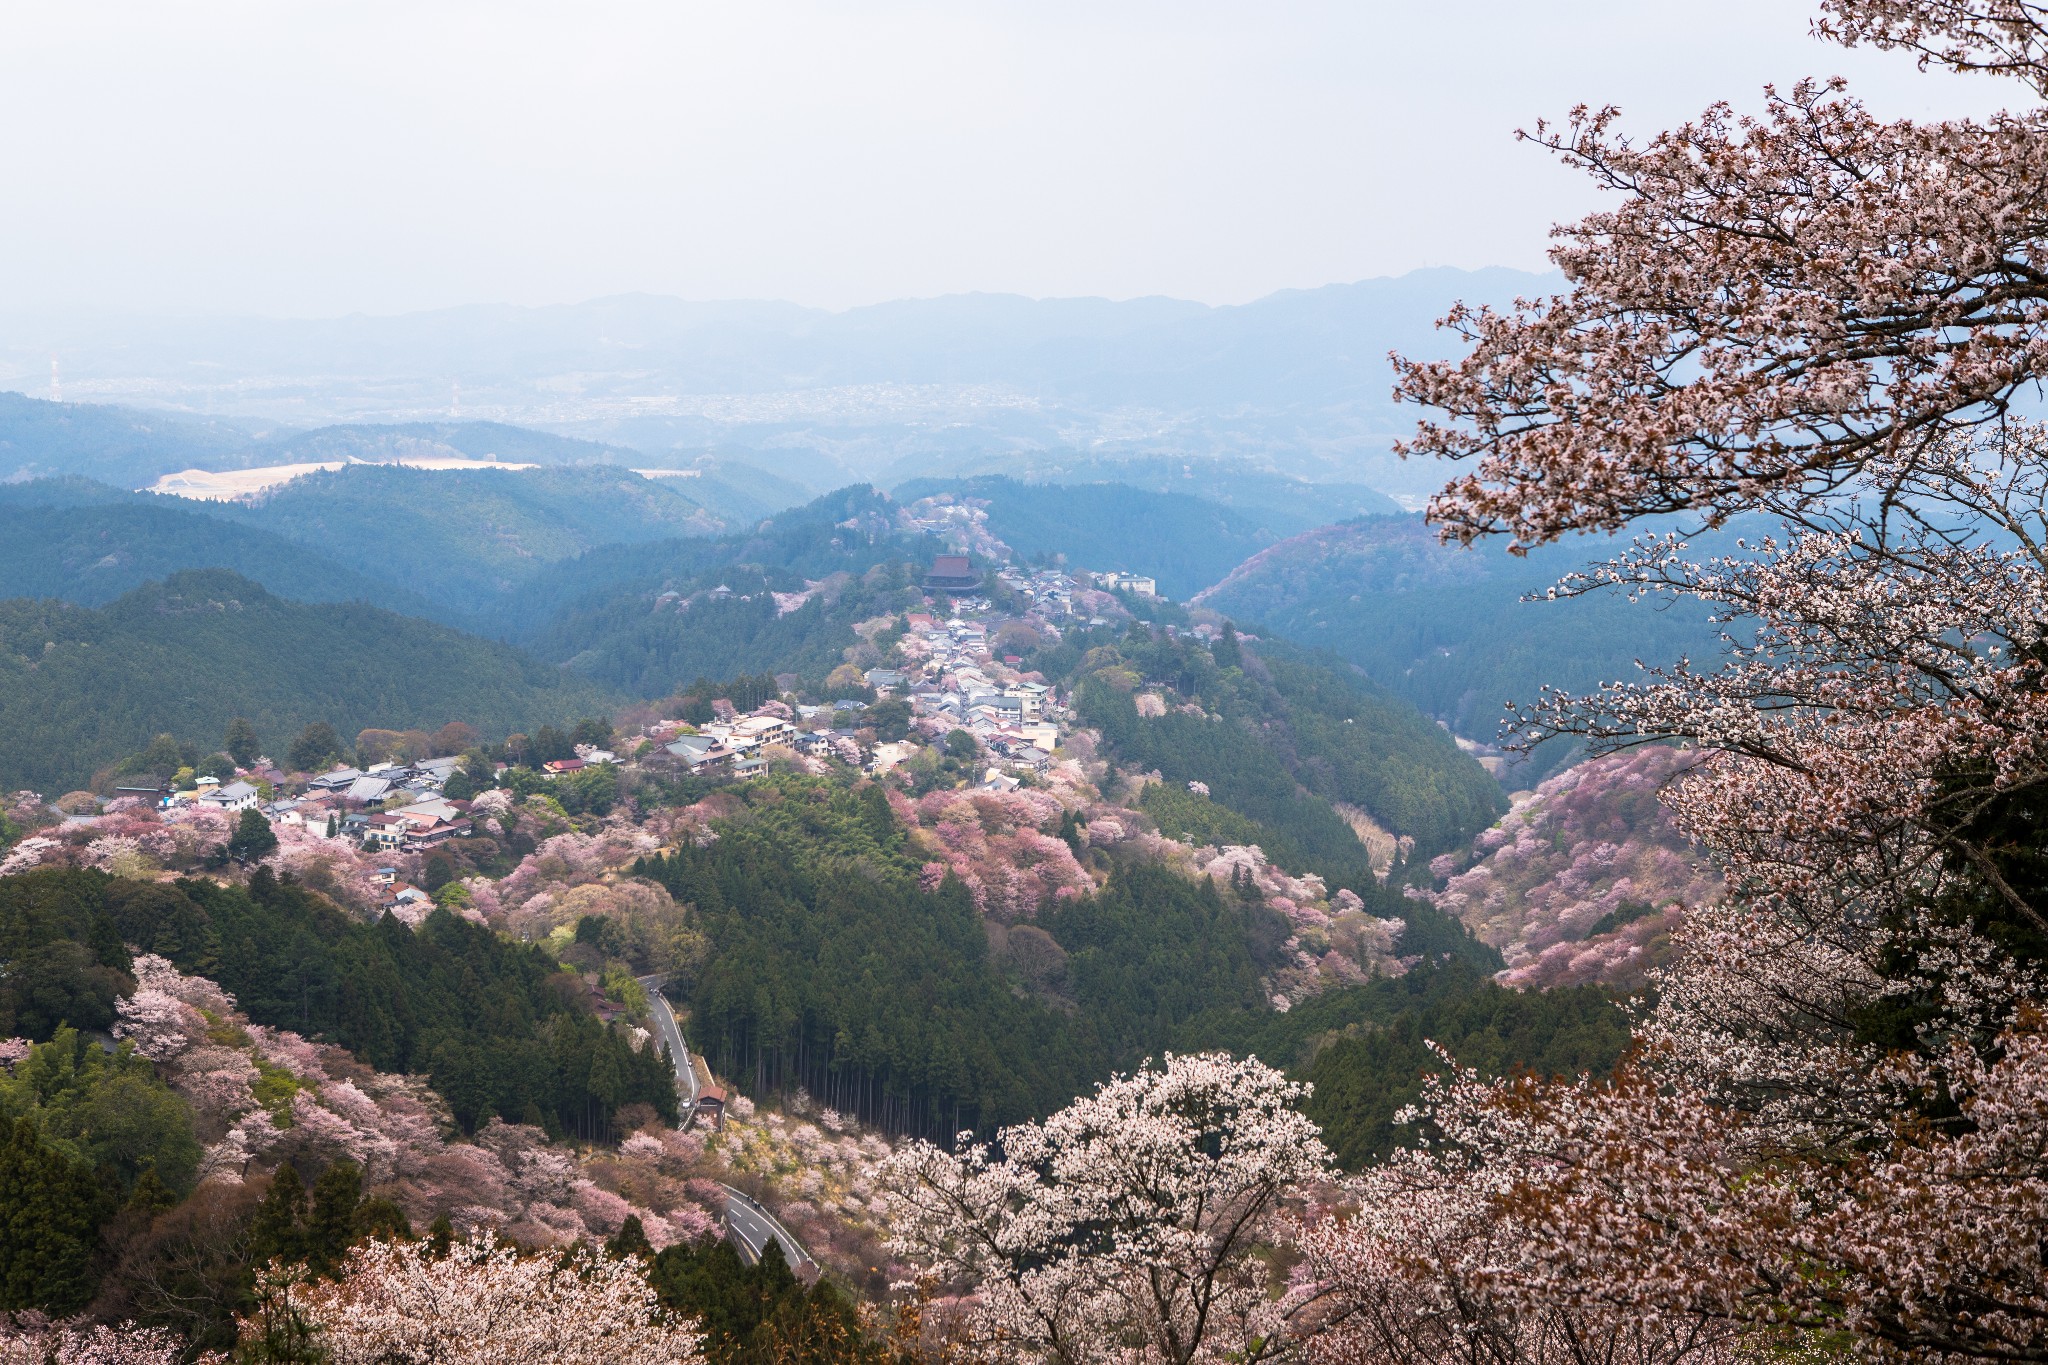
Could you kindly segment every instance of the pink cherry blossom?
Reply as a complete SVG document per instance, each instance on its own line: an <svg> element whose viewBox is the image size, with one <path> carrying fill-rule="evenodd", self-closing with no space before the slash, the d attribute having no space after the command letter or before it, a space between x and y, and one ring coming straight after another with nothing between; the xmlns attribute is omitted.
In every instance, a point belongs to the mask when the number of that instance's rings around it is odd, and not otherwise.
<svg viewBox="0 0 2048 1365"><path fill-rule="evenodd" d="M703 1360L701 1338L692 1324L675 1322L659 1306L642 1262L584 1254L564 1260L551 1255L525 1256L487 1235L438 1259L420 1243L367 1242L353 1253L338 1283L316 1283L297 1290L296 1306L318 1330L319 1340L338 1365L382 1365L395 1360L436 1361L454 1365L612 1365L623 1360L652 1365L698 1365Z"/></svg>
<svg viewBox="0 0 2048 1365"><path fill-rule="evenodd" d="M1284 1310L1267 1292L1258 1243L1270 1234L1283 1192L1321 1176L1329 1160L1311 1125L1292 1108L1304 1092L1267 1067L1218 1055L1169 1057L1165 1067L1115 1079L1045 1121L1003 1130L1001 1154L968 1142L956 1154L916 1143L886 1163L893 1245L946 1281L960 1276L980 1286L967 1323L976 1347L998 1359L1091 1362L1260 1360L1288 1345Z"/></svg>

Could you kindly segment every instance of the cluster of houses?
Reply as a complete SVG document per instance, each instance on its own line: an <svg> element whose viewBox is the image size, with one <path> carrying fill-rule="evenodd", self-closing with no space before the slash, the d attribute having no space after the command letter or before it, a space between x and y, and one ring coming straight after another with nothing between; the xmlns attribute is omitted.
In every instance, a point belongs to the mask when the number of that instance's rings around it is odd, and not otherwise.
<svg viewBox="0 0 2048 1365"><path fill-rule="evenodd" d="M986 623L955 616L942 620L930 612L907 615L903 666L869 668L862 677L879 699L900 698L909 703L913 728L934 742L959 729L974 735L993 762L989 780L1014 785L1015 778L997 779L1003 771L1046 771L1061 735L1051 688L993 657ZM766 770L768 748L778 745L809 757L835 759L876 774L887 773L917 751L918 744L906 741L862 742L864 702L848 699L822 705L791 705L778 699L742 715L724 701L714 702L718 718L684 734L669 722L650 727L649 734L693 775L747 777Z"/></svg>
<svg viewBox="0 0 2048 1365"><path fill-rule="evenodd" d="M798 734L790 707L776 701L744 717L736 714L702 726L696 734L680 736L664 747L694 775L723 774L739 777L753 776L766 769L767 761L760 751L772 744L795 746Z"/></svg>
<svg viewBox="0 0 2048 1365"><path fill-rule="evenodd" d="M318 835L350 839L371 850L420 851L473 832L467 803L446 799L441 791L461 760L447 756L411 764L382 763L363 769L340 767L312 777L301 795L281 797L262 809L274 825L299 825ZM403 802L384 809L396 797Z"/></svg>
<svg viewBox="0 0 2048 1365"><path fill-rule="evenodd" d="M208 808L230 813L253 808L260 804L260 789L250 781L237 777L225 782L214 776L207 775L196 778L191 789L176 789L169 782L153 777L131 778L116 784L113 795L117 798L142 798L162 809L186 807Z"/></svg>
<svg viewBox="0 0 2048 1365"><path fill-rule="evenodd" d="M1120 571L1109 571L1093 575L1095 580L1104 590L1114 592L1128 592L1138 596L1158 597L1157 583L1155 577Z"/></svg>
<svg viewBox="0 0 2048 1365"><path fill-rule="evenodd" d="M901 759L884 743L863 751L857 730L865 703L849 700L821 706L798 705L772 700L749 714L725 714L730 705L720 702L721 718L698 728L696 732L670 738L663 726L651 731L692 775L750 777L767 770L766 748L778 745L810 757L833 758L880 773Z"/></svg>
<svg viewBox="0 0 2048 1365"><path fill-rule="evenodd" d="M298 827L317 837L352 841L373 852L420 852L473 833L469 802L445 797L442 789L462 760L446 756L408 764L380 763L366 769L339 767L310 777L301 791L264 800L260 783L276 792L289 778L262 759L243 775L224 782L212 776L199 776L190 789L180 790L158 778L133 778L116 785L115 796L147 798L163 809L190 807L217 809L227 813L256 809L274 826ZM433 902L426 892L398 880L395 868L382 868L375 875L383 909L413 921L431 911Z"/></svg>
<svg viewBox="0 0 2048 1365"><path fill-rule="evenodd" d="M935 739L960 729L975 736L997 770L1043 772L1049 767L1061 736L1052 689L1043 681L1017 673L1015 656L994 657L985 624L956 616L943 621L928 613L910 613L901 650L910 663L883 680L872 670L867 680L881 692L885 681L908 699L916 728ZM1033 625L1038 633L1057 639L1057 628L1042 619Z"/></svg>
<svg viewBox="0 0 2048 1365"><path fill-rule="evenodd" d="M1111 624L1112 615L1123 612L1113 595L1116 589L1101 582L1106 578L1134 578L1129 575L1091 575L1078 579L1056 569L1028 569L1012 565L997 572L998 583L1030 604L1023 621L1034 626L1066 624L1100 626ZM1152 585L1150 577L1132 580Z"/></svg>
<svg viewBox="0 0 2048 1365"><path fill-rule="evenodd" d="M1066 626L1109 624L1107 613L1119 612L1111 591L1156 593L1154 579L1122 573L1078 578L1054 569L1005 566L995 576L1003 588L1027 604L1024 612L1000 615L981 591L984 581L963 555L940 555L925 578L931 609L907 614L897 647L901 662L867 669L862 678L880 698L900 698L910 705L913 730L932 743L958 730L972 734L989 760L984 785L1013 787L1021 774L1048 771L1068 719L1051 687L1037 676L1019 672L1020 656L1002 653L998 638L1014 622L1040 641L1057 641ZM648 733L693 774L746 777L765 770L769 746L783 746L810 757L835 758L874 773L886 772L917 751L917 744L904 742L860 743L862 701L842 700L826 706L793 706L774 700L743 716L721 702L718 719L686 734L669 725L654 726Z"/></svg>

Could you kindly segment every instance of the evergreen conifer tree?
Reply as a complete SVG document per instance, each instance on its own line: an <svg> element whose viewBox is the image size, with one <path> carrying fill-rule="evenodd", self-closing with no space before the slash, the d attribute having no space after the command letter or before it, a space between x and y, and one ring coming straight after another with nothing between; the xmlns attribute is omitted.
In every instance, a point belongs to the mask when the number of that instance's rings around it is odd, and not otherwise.
<svg viewBox="0 0 2048 1365"><path fill-rule="evenodd" d="M234 861L246 865L256 861L276 850L278 840L268 819L258 810L251 808L241 811L236 829L228 844L229 855Z"/></svg>
<svg viewBox="0 0 2048 1365"><path fill-rule="evenodd" d="M222 749L239 767L249 767L259 755L260 743L253 725L247 718L238 716L230 720L225 733Z"/></svg>
<svg viewBox="0 0 2048 1365"><path fill-rule="evenodd" d="M249 1243L251 1264L259 1265L274 1262L289 1264L304 1260L306 1247L304 1223L306 1204L304 1185L296 1169L288 1163L278 1169L250 1225Z"/></svg>
<svg viewBox="0 0 2048 1365"><path fill-rule="evenodd" d="M74 1161L42 1140L32 1119L0 1120L0 1312L36 1310L61 1316L81 1309L93 1294L92 1263L100 1220L110 1211L104 1187L85 1164Z"/></svg>
<svg viewBox="0 0 2048 1365"><path fill-rule="evenodd" d="M315 1182L310 1208L305 1225L304 1245L308 1266L317 1274L332 1275L357 1239L359 1207L361 1203L361 1171L352 1161L340 1160L330 1165Z"/></svg>

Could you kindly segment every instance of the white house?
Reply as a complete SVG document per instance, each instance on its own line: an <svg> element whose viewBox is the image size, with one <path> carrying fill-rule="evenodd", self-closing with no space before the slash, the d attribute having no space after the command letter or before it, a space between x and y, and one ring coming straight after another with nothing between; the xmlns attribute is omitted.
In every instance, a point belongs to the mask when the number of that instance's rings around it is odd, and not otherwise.
<svg viewBox="0 0 2048 1365"><path fill-rule="evenodd" d="M198 804L226 811L240 811L254 808L258 804L259 796L258 788L245 781L237 780L224 786L217 787L200 796Z"/></svg>

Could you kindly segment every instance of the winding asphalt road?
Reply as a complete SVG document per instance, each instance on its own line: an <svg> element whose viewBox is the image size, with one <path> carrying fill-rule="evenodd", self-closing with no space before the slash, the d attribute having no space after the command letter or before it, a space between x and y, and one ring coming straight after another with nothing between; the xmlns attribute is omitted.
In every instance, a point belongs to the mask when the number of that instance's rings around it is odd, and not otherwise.
<svg viewBox="0 0 2048 1365"><path fill-rule="evenodd" d="M670 1004L659 989L666 977L655 975L637 979L648 992L652 1012L659 1036L669 1052L686 1112L693 1111L698 1099L698 1084L687 1047Z"/></svg>
<svg viewBox="0 0 2048 1365"><path fill-rule="evenodd" d="M757 1201L730 1186L722 1186L727 1195L724 1212L728 1234L738 1243L744 1257L750 1264L758 1262L770 1239L780 1244L785 1259L792 1271L806 1278L814 1278L820 1269L790 1231ZM689 1052L670 1004L659 990L665 977L654 975L637 979L647 991L658 1034L668 1048L686 1114L694 1112L698 1097L698 1083Z"/></svg>
<svg viewBox="0 0 2048 1365"><path fill-rule="evenodd" d="M726 1184L725 1218L728 1231L739 1244L748 1264L757 1264L770 1239L780 1244L784 1258L793 1272L806 1279L814 1277L819 1268L793 1235L769 1211L742 1192Z"/></svg>

